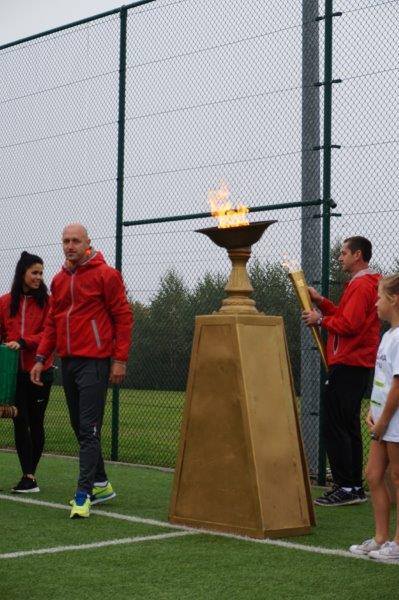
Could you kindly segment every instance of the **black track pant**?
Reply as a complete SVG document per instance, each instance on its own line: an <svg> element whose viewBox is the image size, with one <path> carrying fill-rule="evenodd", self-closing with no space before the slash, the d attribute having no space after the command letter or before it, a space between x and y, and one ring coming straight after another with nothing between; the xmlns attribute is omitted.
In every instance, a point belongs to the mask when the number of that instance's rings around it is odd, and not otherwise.
<svg viewBox="0 0 399 600"><path fill-rule="evenodd" d="M101 432L110 368L110 359L75 358L62 358L62 378L68 406L71 424L79 443L79 475L77 490L90 494L94 483L107 480L101 448Z"/></svg>
<svg viewBox="0 0 399 600"><path fill-rule="evenodd" d="M18 373L15 404L18 409L18 415L14 420L14 433L15 443L21 467L23 474L34 474L42 454L45 440L44 425L44 420L45 412L48 402L51 386L51 382L47 382L42 386L37 386L30 381L30 373L22 371Z"/></svg>
<svg viewBox="0 0 399 600"><path fill-rule="evenodd" d="M362 479L363 453L360 418L361 403L367 388L371 372L369 368L340 365L335 365L330 369L327 382L324 406L324 413L323 434L334 483L340 486L347 487L362 486Z"/></svg>

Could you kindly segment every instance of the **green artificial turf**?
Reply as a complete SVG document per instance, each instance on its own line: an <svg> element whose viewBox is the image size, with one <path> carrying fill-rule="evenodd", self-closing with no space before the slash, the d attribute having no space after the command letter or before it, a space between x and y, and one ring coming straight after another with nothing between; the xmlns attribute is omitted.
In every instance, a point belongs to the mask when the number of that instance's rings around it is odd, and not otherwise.
<svg viewBox="0 0 399 600"><path fill-rule="evenodd" d="M154 540L127 545L0 560L0 598L6 600L25 598L32 600L61 600L79 597L125 599L234 599L307 600L313 598L324 600L345 597L362 600L396 596L399 577L399 565L386 565L350 558L323 555L205 534L199 534L180 538ZM73 544L84 544L113 539L163 533L172 530L142 523L125 522L94 514L87 520L70 521L67 510L22 504L0 499L0 553ZM166 528L170 493L173 474L157 470L110 464L106 468L118 496L98 509L165 522ZM347 549L349 545L373 534L372 506L368 503L360 506L333 508L317 507L317 525L310 535L290 538L297 543L329 548ZM42 491L29 498L65 504L72 495L77 474L77 461L65 458L43 457L37 476ZM0 486L5 494L19 477L18 459L14 453L0 452Z"/></svg>

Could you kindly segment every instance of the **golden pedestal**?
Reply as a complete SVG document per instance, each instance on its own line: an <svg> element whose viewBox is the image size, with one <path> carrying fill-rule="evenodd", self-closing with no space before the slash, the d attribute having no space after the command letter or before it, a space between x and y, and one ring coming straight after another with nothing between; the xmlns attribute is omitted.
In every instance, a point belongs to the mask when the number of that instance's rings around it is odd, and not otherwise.
<svg viewBox="0 0 399 600"><path fill-rule="evenodd" d="M263 538L309 533L314 517L306 468L296 412L295 397L289 365L282 318L262 316L232 316L213 315L197 317L183 423L180 450L176 469L170 512L170 522Z"/></svg>
<svg viewBox="0 0 399 600"><path fill-rule="evenodd" d="M315 523L308 476L297 416L295 396L282 317L260 315L249 296L252 290L245 268L250 252L251 235L258 235L261 224L256 223L251 230L221 233L211 229L202 231L220 240L221 236L229 235L228 248L233 267L226 289L229 295L219 312L213 315L196 317L196 321L178 460L175 472L169 519L173 523L259 538L306 534Z"/></svg>

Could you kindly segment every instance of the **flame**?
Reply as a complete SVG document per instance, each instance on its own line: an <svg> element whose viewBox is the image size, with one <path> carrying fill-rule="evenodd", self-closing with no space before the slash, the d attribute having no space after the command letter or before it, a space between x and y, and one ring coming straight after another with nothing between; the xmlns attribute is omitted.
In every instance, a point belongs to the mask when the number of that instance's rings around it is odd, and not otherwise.
<svg viewBox="0 0 399 600"><path fill-rule="evenodd" d="M227 183L222 181L218 189L208 191L208 199L211 209L212 216L218 219L218 227L221 228L240 227L249 225L249 221L245 216L249 211L248 207L242 204L238 204L237 207L233 208L230 198L230 190Z"/></svg>
<svg viewBox="0 0 399 600"><path fill-rule="evenodd" d="M283 260L281 264L282 266L287 272L292 273L301 271L301 268L298 260L294 259L290 259L287 254L282 255L284 260Z"/></svg>

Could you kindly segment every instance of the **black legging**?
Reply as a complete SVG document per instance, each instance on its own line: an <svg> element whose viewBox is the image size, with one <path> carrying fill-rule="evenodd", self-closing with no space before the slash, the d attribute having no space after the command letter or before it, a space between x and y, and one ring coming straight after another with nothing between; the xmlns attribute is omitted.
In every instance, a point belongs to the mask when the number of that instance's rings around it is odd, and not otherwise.
<svg viewBox="0 0 399 600"><path fill-rule="evenodd" d="M18 415L14 420L14 435L16 447L23 474L34 474L40 459L43 451L45 438L44 427L44 417L49 397L51 386L51 382L44 383L43 386L37 386L30 381L30 376L29 372L19 371L17 378L16 398L15 403L18 409Z"/></svg>

